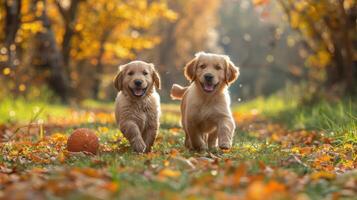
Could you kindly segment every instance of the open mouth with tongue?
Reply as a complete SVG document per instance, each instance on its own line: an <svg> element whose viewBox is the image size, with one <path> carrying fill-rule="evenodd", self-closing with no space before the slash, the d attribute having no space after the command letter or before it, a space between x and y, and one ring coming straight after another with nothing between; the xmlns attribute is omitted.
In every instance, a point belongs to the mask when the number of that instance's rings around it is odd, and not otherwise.
<svg viewBox="0 0 357 200"><path fill-rule="evenodd" d="M134 96L138 97L142 97L146 92L146 90L147 88L136 87L134 88L130 88L131 91Z"/></svg>
<svg viewBox="0 0 357 200"><path fill-rule="evenodd" d="M219 83L215 84L211 83L213 82L203 82L205 83L201 83L201 85L204 91L208 93L210 93L214 91L218 84Z"/></svg>

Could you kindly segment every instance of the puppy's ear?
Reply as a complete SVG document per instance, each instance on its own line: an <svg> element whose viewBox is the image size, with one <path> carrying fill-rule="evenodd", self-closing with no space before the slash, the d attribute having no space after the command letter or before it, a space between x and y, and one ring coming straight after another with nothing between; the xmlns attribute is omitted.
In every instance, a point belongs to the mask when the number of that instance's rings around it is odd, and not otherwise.
<svg viewBox="0 0 357 200"><path fill-rule="evenodd" d="M122 81L123 83L124 71L125 65L120 65L122 66L119 66L117 75L115 77L113 81L114 87L119 91L121 91L123 86L122 83L123 85Z"/></svg>
<svg viewBox="0 0 357 200"><path fill-rule="evenodd" d="M197 57L193 59L185 65L184 70L184 74L186 78L190 81L194 81L196 77L196 73L197 63L198 58Z"/></svg>
<svg viewBox="0 0 357 200"><path fill-rule="evenodd" d="M238 77L240 73L239 70L239 68L235 66L233 62L232 62L228 56L225 59L226 67L225 76L226 84L228 85L234 82Z"/></svg>
<svg viewBox="0 0 357 200"><path fill-rule="evenodd" d="M153 71L153 80L156 88L160 90L161 88L161 81L158 71L155 69L154 64L150 63L151 66Z"/></svg>

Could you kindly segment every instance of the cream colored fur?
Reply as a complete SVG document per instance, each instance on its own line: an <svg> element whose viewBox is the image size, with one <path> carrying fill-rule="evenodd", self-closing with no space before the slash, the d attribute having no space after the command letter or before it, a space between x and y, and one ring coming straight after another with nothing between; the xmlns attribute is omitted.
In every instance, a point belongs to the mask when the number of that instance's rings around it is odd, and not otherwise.
<svg viewBox="0 0 357 200"><path fill-rule="evenodd" d="M118 91L118 92L115 102L115 117L121 131L128 140L134 151L139 153L152 151L150 150L153 145L159 129L160 105L160 98L156 90L160 88L160 79L158 74L154 68L154 65L140 61L134 61L119 67L119 72L114 80L114 84ZM142 81L142 87L147 87L145 94L139 97L134 94L132 88L135 88L135 83L136 79Z"/></svg>
<svg viewBox="0 0 357 200"><path fill-rule="evenodd" d="M195 58L188 63L185 67L185 76L191 83L188 87L184 87L174 84L171 91L171 97L174 99L182 99L181 106L181 120L185 134L185 146L191 149L200 151L209 148L215 148L218 146L222 149L227 149L231 148L235 129L235 123L230 108L230 97L228 91L229 85L235 81L239 75L239 69L230 61L229 56L201 52L196 54ZM209 92L205 91L204 86L205 80L204 76L209 73L213 76L213 82L216 86L214 90Z"/></svg>

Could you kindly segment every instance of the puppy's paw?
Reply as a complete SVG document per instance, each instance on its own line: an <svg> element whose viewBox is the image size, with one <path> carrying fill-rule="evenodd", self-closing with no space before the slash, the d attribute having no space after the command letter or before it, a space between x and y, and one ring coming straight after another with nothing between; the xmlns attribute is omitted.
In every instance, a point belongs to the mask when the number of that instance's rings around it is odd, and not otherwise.
<svg viewBox="0 0 357 200"><path fill-rule="evenodd" d="M143 142L135 142L133 145L133 150L138 153L143 153L146 151L146 147L147 148L145 143Z"/></svg>
<svg viewBox="0 0 357 200"><path fill-rule="evenodd" d="M187 139L185 140L185 144L184 144L187 149L193 149L193 148L190 141Z"/></svg>
<svg viewBox="0 0 357 200"><path fill-rule="evenodd" d="M146 146L145 153L150 153L152 148L151 146Z"/></svg>
<svg viewBox="0 0 357 200"><path fill-rule="evenodd" d="M221 143L220 145L219 143L219 148L222 150L227 150L231 148L232 146L232 144L230 143Z"/></svg>

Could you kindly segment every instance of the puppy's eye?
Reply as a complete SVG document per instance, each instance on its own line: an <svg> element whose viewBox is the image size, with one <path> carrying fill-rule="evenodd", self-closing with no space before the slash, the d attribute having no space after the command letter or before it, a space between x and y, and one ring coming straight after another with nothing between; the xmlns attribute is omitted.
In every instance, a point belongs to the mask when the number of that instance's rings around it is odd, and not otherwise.
<svg viewBox="0 0 357 200"><path fill-rule="evenodd" d="M201 64L199 67L202 69L206 68L206 65L205 64Z"/></svg>
<svg viewBox="0 0 357 200"><path fill-rule="evenodd" d="M148 72L144 71L143 74L144 76L148 75Z"/></svg>
<svg viewBox="0 0 357 200"><path fill-rule="evenodd" d="M130 76L134 75L134 73L135 72L131 71L129 72L128 73L129 77Z"/></svg>
<svg viewBox="0 0 357 200"><path fill-rule="evenodd" d="M215 65L215 69L217 70L221 70L223 68L219 65Z"/></svg>

